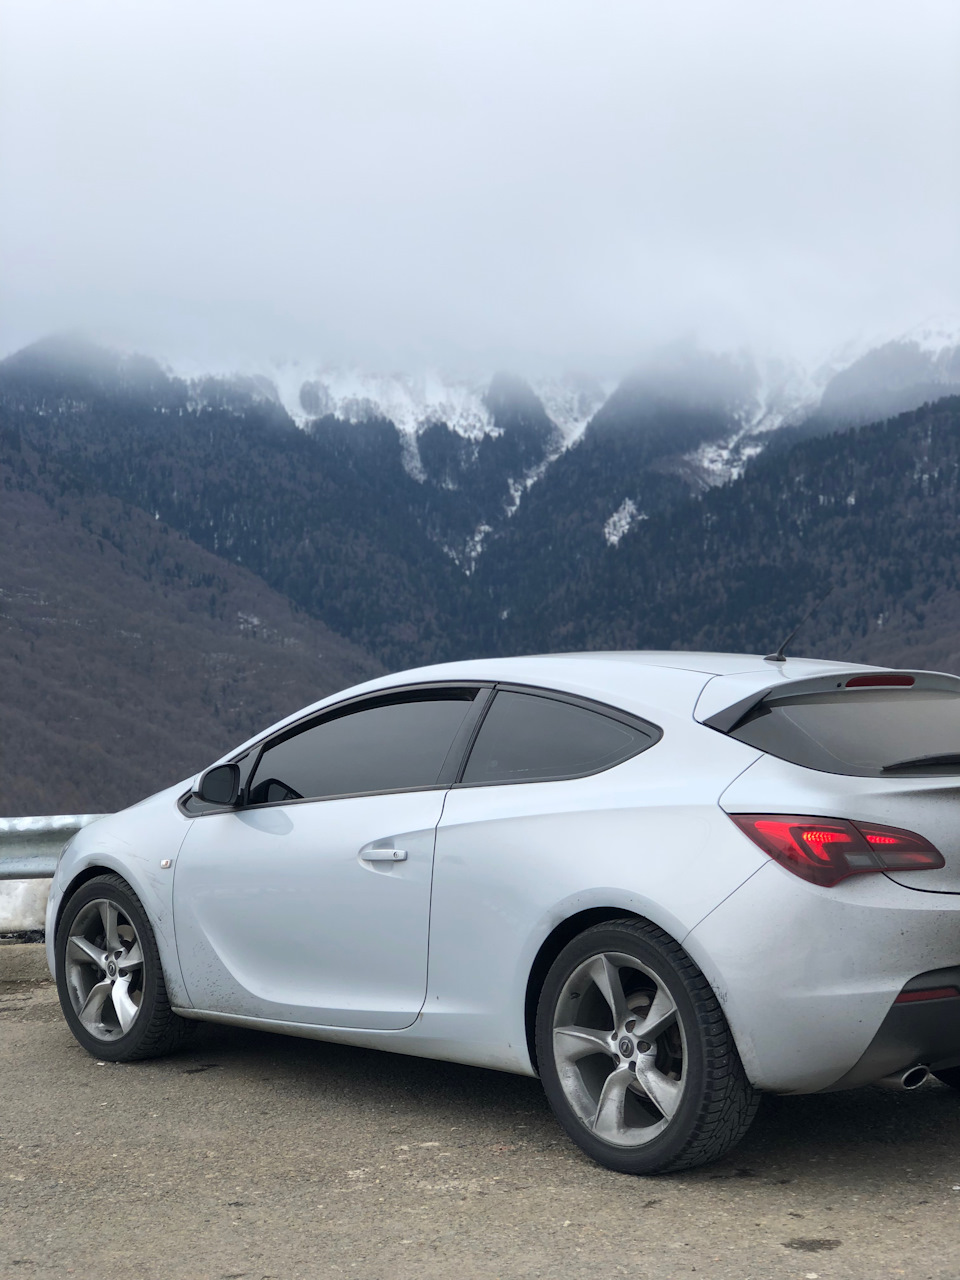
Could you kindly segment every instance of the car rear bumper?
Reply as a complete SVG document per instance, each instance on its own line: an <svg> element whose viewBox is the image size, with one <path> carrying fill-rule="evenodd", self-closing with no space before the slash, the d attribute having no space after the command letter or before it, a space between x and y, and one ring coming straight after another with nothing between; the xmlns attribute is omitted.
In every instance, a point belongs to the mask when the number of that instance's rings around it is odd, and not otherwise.
<svg viewBox="0 0 960 1280"><path fill-rule="evenodd" d="M779 1093L805 1093L864 1084L918 1063L945 1065L960 1052L960 998L896 1005L897 996L933 971L950 970L960 976L960 896L907 890L882 875L857 876L829 890L810 885L771 862L726 899L688 935L683 944L715 989L730 1024L749 1078L758 1088Z"/></svg>
<svg viewBox="0 0 960 1280"><path fill-rule="evenodd" d="M921 1064L935 1070L960 1065L960 966L921 974L906 984L901 996L914 992L955 988L956 996L894 1004L862 1056L852 1069L830 1088L837 1090L866 1084Z"/></svg>

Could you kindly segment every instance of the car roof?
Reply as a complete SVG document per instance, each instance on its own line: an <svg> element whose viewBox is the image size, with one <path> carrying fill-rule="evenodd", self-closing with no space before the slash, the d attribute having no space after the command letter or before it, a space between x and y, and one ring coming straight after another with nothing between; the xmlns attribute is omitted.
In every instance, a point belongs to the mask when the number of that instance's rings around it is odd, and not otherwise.
<svg viewBox="0 0 960 1280"><path fill-rule="evenodd" d="M709 706L713 710L742 698L754 690L759 693L775 684L846 671L877 670L858 664L791 657L780 663L768 662L761 655L674 651L628 651L624 650L543 654L501 658L479 658L415 668L382 676L336 693L290 715L221 757L226 761L265 736L314 713L351 698L405 686L452 681L503 682L559 691L612 705L648 718L692 717L699 700L707 685L710 689Z"/></svg>

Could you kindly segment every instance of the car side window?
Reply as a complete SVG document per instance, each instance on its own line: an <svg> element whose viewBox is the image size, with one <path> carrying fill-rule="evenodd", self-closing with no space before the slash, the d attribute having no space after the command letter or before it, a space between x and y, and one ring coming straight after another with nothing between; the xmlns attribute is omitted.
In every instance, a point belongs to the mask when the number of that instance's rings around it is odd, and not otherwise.
<svg viewBox="0 0 960 1280"><path fill-rule="evenodd" d="M606 769L653 745L661 736L652 724L648 730L636 722L621 720L574 703L539 695L499 690L487 712L462 776L463 785L553 780L585 775Z"/></svg>
<svg viewBox="0 0 960 1280"><path fill-rule="evenodd" d="M268 744L261 755L250 783L246 803L254 804L421 787L437 785L445 761L458 732L472 708L477 689L455 688L404 695L388 695L329 715Z"/></svg>

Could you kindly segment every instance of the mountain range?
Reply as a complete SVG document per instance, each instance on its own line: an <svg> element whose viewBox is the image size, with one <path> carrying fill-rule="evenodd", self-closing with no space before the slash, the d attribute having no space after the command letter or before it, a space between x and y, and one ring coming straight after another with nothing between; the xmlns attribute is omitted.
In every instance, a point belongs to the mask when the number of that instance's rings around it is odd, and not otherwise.
<svg viewBox="0 0 960 1280"><path fill-rule="evenodd" d="M795 642L794 651L953 669L960 663L956 530L960 516L960 328L942 324L855 353L809 376L794 368L677 344L642 363L615 386L584 377L539 382L501 373L479 382L429 376L380 377L301 365L182 376L152 360L65 338L46 339L0 362L0 530L0 666L4 670L7 813L114 808L196 769L261 725L324 693L383 669L475 654L608 647L773 649L816 599L831 594Z"/></svg>

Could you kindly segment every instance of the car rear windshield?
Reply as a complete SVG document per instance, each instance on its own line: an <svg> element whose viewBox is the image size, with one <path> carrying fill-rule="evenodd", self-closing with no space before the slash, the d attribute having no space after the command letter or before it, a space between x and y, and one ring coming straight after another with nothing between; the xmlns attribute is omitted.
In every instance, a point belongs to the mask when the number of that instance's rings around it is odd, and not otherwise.
<svg viewBox="0 0 960 1280"><path fill-rule="evenodd" d="M923 774L960 774L960 695L938 689L862 689L766 699L749 713L729 732L732 737L792 763L835 774L896 777Z"/></svg>

